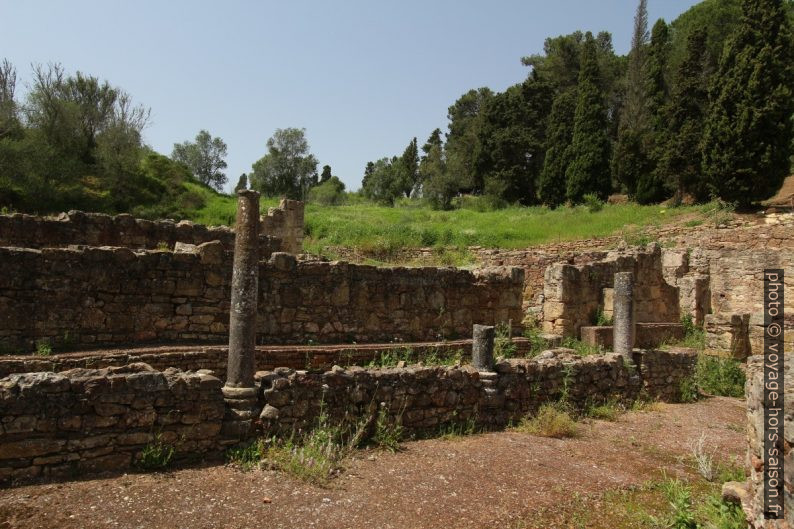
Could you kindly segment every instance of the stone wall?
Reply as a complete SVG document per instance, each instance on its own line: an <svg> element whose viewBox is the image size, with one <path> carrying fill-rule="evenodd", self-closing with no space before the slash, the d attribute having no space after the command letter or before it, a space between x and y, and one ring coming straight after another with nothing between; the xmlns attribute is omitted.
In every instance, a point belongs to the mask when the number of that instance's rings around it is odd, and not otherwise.
<svg viewBox="0 0 794 529"><path fill-rule="evenodd" d="M318 374L286 368L258 372L260 427L250 435L290 434L294 429L312 426L321 408L333 420L372 418L380 405L387 407L390 421L399 421L409 433L469 421L496 429L537 410L542 403L564 397L577 408L610 398L632 399L644 390L649 396L677 400L681 378L691 375L695 354L686 352L647 352L635 357L637 369L628 369L619 355L581 357L562 351L546 351L534 359L498 362L493 373L480 373L470 367L414 367L387 369L335 368ZM156 371L142 363L99 370L76 369L59 373L46 372L15 374L0 380L0 482L19 481L38 477L55 478L106 470L124 470L135 464L147 444L158 441L175 448L175 460L215 456L233 440L225 436L223 399L220 380L208 372Z"/></svg>
<svg viewBox="0 0 794 529"><path fill-rule="evenodd" d="M92 369L119 367L133 363L145 363L159 370L174 368L186 371L211 370L218 377L225 379L228 350L227 346L176 346L127 348L52 354L48 356L32 355L0 355L0 378L16 373L47 371L59 372L77 368ZM255 350L255 370L271 370L277 367L317 370L329 369L335 365L367 365L383 354L401 355L406 347L419 359L429 355L450 355L462 351L462 360L466 361L471 355L472 339L419 343L359 344L292 346L257 346ZM512 339L516 356L528 356L533 344L529 339L518 337Z"/></svg>
<svg viewBox="0 0 794 529"><path fill-rule="evenodd" d="M665 281L661 258L661 248L653 243L643 251L631 250L610 252L605 259L587 264L556 263L546 268L545 275L542 328L545 332L578 337L581 326L593 325L598 309L610 314L613 282L615 273L629 271L634 272L634 301L636 322L679 322L678 288L670 285Z"/></svg>
<svg viewBox="0 0 794 529"><path fill-rule="evenodd" d="M6 351L17 349L32 350L37 340L48 340L54 347L157 341L226 342L229 318L231 259L219 242L199 245L194 253L175 253L163 251L133 251L127 248L37 249L0 248L0 342ZM287 254L277 253L260 265L259 342L263 343L327 343L421 341L468 336L474 323L520 322L523 275L520 269L493 269L470 271L448 268L380 268L342 263L299 261Z"/></svg>
<svg viewBox="0 0 794 529"><path fill-rule="evenodd" d="M174 447L175 461L218 452L224 405L220 379L207 374L172 371L158 372L142 363L124 367L99 370L77 369L61 373L31 373L12 375L0 381L0 482L37 478L69 478L78 473L125 469L133 465L143 448L158 436L160 441Z"/></svg>
<svg viewBox="0 0 794 529"><path fill-rule="evenodd" d="M609 354L584 358L560 350L546 352L533 359L515 359L497 362L494 373L481 373L470 366L456 367L417 367L373 370L354 367L346 369L338 367L324 373L309 373L283 368L256 374L263 393L263 426L267 434L312 426L321 410L337 421L350 416L358 418L376 413L377 406L386 407L391 421L398 422L409 432L416 433L434 429L441 425L472 420L481 426L500 428L536 411L543 403L558 400L564 395L575 408L582 409L589 403L605 401L610 398L633 399L642 391L651 396L674 401L678 400L681 379L691 376L697 356L689 352L647 352L637 356L638 371L629 370L619 355Z"/></svg>
<svg viewBox="0 0 794 529"><path fill-rule="evenodd" d="M294 254L302 253L303 249L304 225L304 203L299 201L282 199L278 207L268 209L267 215L261 217L260 231L271 236L278 238L282 241L281 251Z"/></svg>
<svg viewBox="0 0 794 529"><path fill-rule="evenodd" d="M522 317L521 307L522 271L516 268L495 268L470 271L453 268L383 268L372 266L322 262L302 262L287 254L275 254L260 273L262 337L272 343L305 343L309 341L328 343L408 341L434 340L470 336L473 323L492 324L512 321L517 330Z"/></svg>
<svg viewBox="0 0 794 529"><path fill-rule="evenodd" d="M0 246L31 248L58 248L72 245L97 247L108 246L142 249L174 248L177 242L196 245L216 240L220 241L228 251L234 248L234 231L227 226L209 227L188 221L156 220L137 219L128 214L111 215L70 211L54 217L45 217L23 214L0 215ZM261 217L260 253L262 258L267 258L274 252L280 251L297 254L302 252L304 209L303 202L283 199L278 207L269 209L267 214Z"/></svg>
<svg viewBox="0 0 794 529"><path fill-rule="evenodd" d="M794 419L794 366L794 354L785 354L784 359L784 448L783 463L785 471L784 502L786 524L764 519L763 488L763 470L764 466L763 449L764 413L763 355L750 356L747 365L746 400L748 421L747 432L748 442L747 461L749 465L749 478L747 482L747 496L743 502L743 508L752 529L782 529L794 526L794 482L792 482L792 469L794 469L794 453L791 449L794 444L794 428L791 423Z"/></svg>

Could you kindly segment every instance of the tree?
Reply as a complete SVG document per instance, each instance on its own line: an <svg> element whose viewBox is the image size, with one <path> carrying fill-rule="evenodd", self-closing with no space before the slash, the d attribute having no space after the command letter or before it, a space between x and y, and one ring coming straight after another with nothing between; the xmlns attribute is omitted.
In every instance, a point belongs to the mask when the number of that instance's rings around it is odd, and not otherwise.
<svg viewBox="0 0 794 529"><path fill-rule="evenodd" d="M345 200L345 185L337 176L332 176L312 188L309 193L310 202L331 206L342 204Z"/></svg>
<svg viewBox="0 0 794 529"><path fill-rule="evenodd" d="M612 172L616 181L622 184L630 196L635 196L638 178L652 169L649 158L648 147L648 134L650 126L648 111L646 86L648 45L649 36L647 26L647 0L640 0L635 15L631 50L629 54L626 78L626 93L612 164Z"/></svg>
<svg viewBox="0 0 794 529"><path fill-rule="evenodd" d="M650 119L650 125L647 135L640 136L639 140L642 144L641 148L647 157L647 168L640 167L640 172L637 173L635 199L642 204L654 203L664 199L666 193L664 177L660 173L658 169L666 141L666 118L665 113L669 97L669 88L666 77L669 54L669 29L664 19L658 19L653 28L648 52L645 85L647 113Z"/></svg>
<svg viewBox="0 0 794 529"><path fill-rule="evenodd" d="M441 139L441 130L435 128L422 148L423 155L419 164L419 171L422 184L422 194L428 201L433 209L452 209L452 200L458 192L457 180L447 170L443 143Z"/></svg>
<svg viewBox="0 0 794 529"><path fill-rule="evenodd" d="M247 176L245 173L241 174L238 180L238 183L236 184L234 189L235 193L241 190L244 190L248 188L248 181Z"/></svg>
<svg viewBox="0 0 794 529"><path fill-rule="evenodd" d="M318 163L314 155L310 153L310 148L305 136L305 129L290 128L276 130L273 136L267 142L268 153L254 164L250 179L252 188L257 189L267 196L277 196L282 195L294 199L305 200L309 189L317 184L318 178L316 168Z"/></svg>
<svg viewBox="0 0 794 529"><path fill-rule="evenodd" d="M401 192L406 197L410 197L412 192L419 186L419 159L417 143L415 136L408 145L400 158L399 180L398 184Z"/></svg>
<svg viewBox="0 0 794 529"><path fill-rule="evenodd" d="M228 180L223 170L228 166L224 159L227 153L227 146L219 136L214 138L205 130L201 130L196 136L194 142L185 142L181 144L174 144L171 158L186 165L197 180L220 191Z"/></svg>
<svg viewBox="0 0 794 529"><path fill-rule="evenodd" d="M685 59L680 64L676 74L669 105L665 112L667 128L666 140L658 168L661 179L679 201L684 194L690 194L701 200L708 198L702 175L702 157L701 142L703 134L703 124L708 106L706 68L707 55L706 50L707 34L704 28L690 32Z"/></svg>
<svg viewBox="0 0 794 529"><path fill-rule="evenodd" d="M332 176L332 170L330 166L331 165L324 165L322 169L321 176L320 174L319 184L322 184L329 180Z"/></svg>
<svg viewBox="0 0 794 529"><path fill-rule="evenodd" d="M546 145L545 139L546 123L553 96L553 87L533 72L526 81L492 97L483 109L482 124L479 133L478 149L475 153L475 177L484 183L485 194L511 203L518 202L525 205L537 203L536 182L542 168Z"/></svg>
<svg viewBox="0 0 794 529"><path fill-rule="evenodd" d="M382 204L389 205L393 205L395 198L401 194L397 176L399 169L399 158L395 156L391 159L385 158L376 161L375 163L369 162L366 170L364 179L362 183L362 193L369 199Z"/></svg>
<svg viewBox="0 0 794 529"><path fill-rule="evenodd" d="M566 190L566 170L570 163L571 145L576 104L576 91L569 88L556 96L552 105L546 134L548 147L545 154L543 168L540 174L538 194L541 202L553 208L558 206L565 202Z"/></svg>
<svg viewBox="0 0 794 529"><path fill-rule="evenodd" d="M479 140L479 135L482 124L483 108L493 96L493 92L487 87L483 87L476 90L470 90L459 98L453 105L448 108L449 131L446 135L445 153L448 173L457 181L460 188L470 190L479 193L483 191L484 183L477 177L474 154L480 149Z"/></svg>
<svg viewBox="0 0 794 529"><path fill-rule="evenodd" d="M22 133L21 126L18 117L18 109L15 99L16 77L16 70L10 62L4 59L0 65L0 139L7 137L14 137L18 139Z"/></svg>
<svg viewBox="0 0 794 529"><path fill-rule="evenodd" d="M581 65L577 90L577 101L574 118L574 124L571 148L571 162L566 171L566 197L573 203L580 203L586 194L594 194L603 199L607 197L610 191L609 165L610 161L610 141L608 136L604 100L599 83L600 74L596 52L596 44L592 34L588 32L585 37L585 41L582 51Z"/></svg>
<svg viewBox="0 0 794 529"><path fill-rule="evenodd" d="M737 32L726 45L710 93L710 108L704 132L704 168L711 191L721 198L745 206L754 201L766 198L776 192L790 169L789 157L792 141L792 114L794 110L794 97L791 92L794 81L794 46L787 9L790 3L780 0L742 0L742 14Z"/></svg>

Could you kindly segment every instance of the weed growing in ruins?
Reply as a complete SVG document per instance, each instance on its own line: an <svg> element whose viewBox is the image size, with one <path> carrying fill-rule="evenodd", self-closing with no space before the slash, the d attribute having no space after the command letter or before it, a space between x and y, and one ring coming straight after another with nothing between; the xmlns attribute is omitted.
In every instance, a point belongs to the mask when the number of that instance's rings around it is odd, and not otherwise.
<svg viewBox="0 0 794 529"><path fill-rule="evenodd" d="M51 343L48 339L43 339L36 342L36 355L43 356L50 356L53 351Z"/></svg>
<svg viewBox="0 0 794 529"><path fill-rule="evenodd" d="M393 452L400 450L400 442L403 436L404 431L402 426L398 420L392 421L389 420L389 409L382 403L377 416L375 424L375 430L372 440L377 447Z"/></svg>
<svg viewBox="0 0 794 529"><path fill-rule="evenodd" d="M601 346L595 346L587 344L580 340L573 337L567 337L561 342L561 347L573 349L575 354L583 357L592 355L601 354L604 352Z"/></svg>
<svg viewBox="0 0 794 529"><path fill-rule="evenodd" d="M536 356L548 348L548 342L541 334L540 328L536 325L530 325L524 329L524 338L529 339L529 352L528 356L531 357Z"/></svg>
<svg viewBox="0 0 794 529"><path fill-rule="evenodd" d="M166 468L171 462L175 451L174 447L170 444L163 442L160 434L156 434L151 442L147 443L142 450L136 463L138 467L144 470L160 470Z"/></svg>
<svg viewBox="0 0 794 529"><path fill-rule="evenodd" d="M747 527L745 517L740 506L726 502L722 498L719 490L715 490L712 485L710 492L696 499L692 485L681 480L669 478L653 486L663 493L669 504L668 513L658 517L648 516L648 520L652 526L676 529L743 529Z"/></svg>
<svg viewBox="0 0 794 529"><path fill-rule="evenodd" d="M653 519L657 525L674 529L698 529L699 525L695 518L692 508L692 490L686 483L676 479L668 479L660 484L660 487L667 499L673 511L665 519L661 520Z"/></svg>
<svg viewBox="0 0 794 529"><path fill-rule="evenodd" d="M244 471L248 471L258 467L265 454L265 444L262 439L258 439L249 443L227 449L226 456L227 461L239 467Z"/></svg>
<svg viewBox="0 0 794 529"><path fill-rule="evenodd" d="M727 202L717 198L706 204L701 207L704 217L711 219L715 228L726 226L732 219L737 206L737 202Z"/></svg>
<svg viewBox="0 0 794 529"><path fill-rule="evenodd" d="M517 350L516 346L512 340L511 330L509 324L502 322L497 325L495 329L494 349L493 353L495 358L500 357L507 359L515 357Z"/></svg>
<svg viewBox="0 0 794 529"><path fill-rule="evenodd" d="M446 440L455 440L462 437L473 435L482 431L477 425L477 414L469 416L465 421L451 421L440 426L434 436Z"/></svg>
<svg viewBox="0 0 794 529"><path fill-rule="evenodd" d="M386 368L395 367L403 362L407 365L421 363L427 366L451 366L458 365L462 363L464 352L460 349L446 351L436 348L424 353L419 353L408 347L392 349L377 352L374 357L366 366L370 368Z"/></svg>
<svg viewBox="0 0 794 529"><path fill-rule="evenodd" d="M313 429L302 435L294 433L289 438L281 439L274 437L264 440L263 459L270 467L290 474L302 480L319 485L322 485L342 471L343 462L361 443L370 422L369 418L360 421L352 427L332 424L326 412L321 408L316 425Z"/></svg>
<svg viewBox="0 0 794 529"><path fill-rule="evenodd" d="M168 243L164 241L159 241L156 247L156 250L161 251L170 251L170 247Z"/></svg>
<svg viewBox="0 0 794 529"><path fill-rule="evenodd" d="M706 440L705 433L702 433L698 439L692 443L691 451L694 462L698 472L705 480L712 481L715 479L716 475L714 463L714 450L710 454L706 448Z"/></svg>
<svg viewBox="0 0 794 529"><path fill-rule="evenodd" d="M690 314L686 314L681 317L681 322L684 332L684 338L680 345L701 350L705 349L705 340L706 336L705 331L702 327L695 324Z"/></svg>
<svg viewBox="0 0 794 529"><path fill-rule="evenodd" d="M595 325L600 326L612 326L612 318L608 317L604 312L602 308L599 307L596 312L595 317L595 322L594 320Z"/></svg>
<svg viewBox="0 0 794 529"><path fill-rule="evenodd" d="M695 377L686 377L681 380L679 386L679 400L683 403L688 403L695 402L699 396L698 389Z"/></svg>
<svg viewBox="0 0 794 529"><path fill-rule="evenodd" d="M694 377L697 386L704 392L711 395L734 397L740 398L744 396L745 374L741 367L740 362L732 359L700 354L696 365Z"/></svg>
<svg viewBox="0 0 794 529"><path fill-rule="evenodd" d="M589 403L585 408L584 415L590 418L611 421L616 421L618 417L626 411L625 406L619 401L613 398L599 404Z"/></svg>
<svg viewBox="0 0 794 529"><path fill-rule="evenodd" d="M572 416L567 405L559 403L547 403L542 405L536 415L531 418L523 418L515 429L520 432L547 437L560 438L564 438L575 437L579 435L578 424Z"/></svg>

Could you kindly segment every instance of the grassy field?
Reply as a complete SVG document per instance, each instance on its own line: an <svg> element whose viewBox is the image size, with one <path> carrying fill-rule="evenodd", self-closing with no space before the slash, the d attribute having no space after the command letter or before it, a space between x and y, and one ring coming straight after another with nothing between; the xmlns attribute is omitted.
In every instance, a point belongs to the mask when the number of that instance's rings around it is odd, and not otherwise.
<svg viewBox="0 0 794 529"><path fill-rule="evenodd" d="M700 218L706 206L668 208L661 206L643 206L635 204L605 205L598 211L591 211L585 206L552 210L542 207L512 207L490 211L463 208L450 211L434 211L417 201L404 201L392 208L357 200L345 206L307 205L305 221L306 229L305 249L312 253L333 256L333 247L352 248L366 255L387 259L400 249L430 247L465 250L469 245L491 248L523 248L544 243L601 237L617 233L636 234L644 227L682 221L682 217ZM236 201L230 196L206 193L204 206L195 211L191 220L206 224L233 224ZM262 211L278 204L278 199L262 198Z"/></svg>

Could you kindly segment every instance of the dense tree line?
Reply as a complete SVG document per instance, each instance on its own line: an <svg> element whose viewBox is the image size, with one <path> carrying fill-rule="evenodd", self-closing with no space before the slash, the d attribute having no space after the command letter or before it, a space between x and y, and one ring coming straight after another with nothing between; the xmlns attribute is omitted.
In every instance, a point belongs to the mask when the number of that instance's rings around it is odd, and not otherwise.
<svg viewBox="0 0 794 529"><path fill-rule="evenodd" d="M612 192L622 192L641 203L689 199L704 201L716 197L744 206L773 194L791 169L794 68L792 29L794 6L790 0L704 0L669 24L660 19L648 30L647 0L638 0L631 49L626 58L614 54L610 33L574 33L545 40L544 53L521 59L531 70L525 81L497 94L484 87L464 93L448 110L448 133L434 130L423 147L416 171L415 150L367 164L361 190L367 197L388 205L401 196L423 196L435 208L451 208L456 195L467 193L484 195L494 203L545 204L554 208L566 202L576 204L591 196L604 199Z"/></svg>

